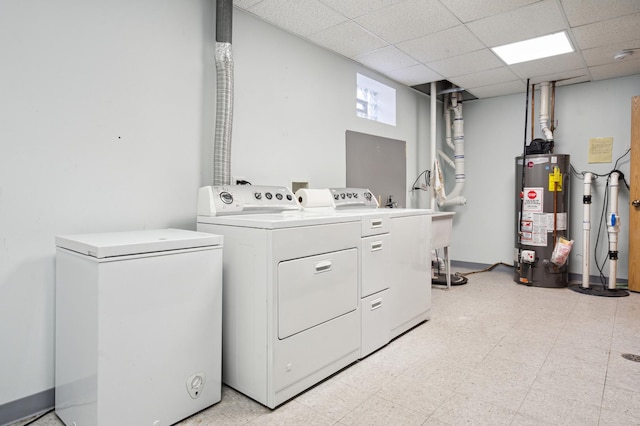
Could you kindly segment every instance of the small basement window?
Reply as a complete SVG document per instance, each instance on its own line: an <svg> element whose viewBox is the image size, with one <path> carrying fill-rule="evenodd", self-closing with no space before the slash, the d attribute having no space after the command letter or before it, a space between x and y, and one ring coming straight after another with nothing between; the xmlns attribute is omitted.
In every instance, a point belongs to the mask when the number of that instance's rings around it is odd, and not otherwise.
<svg viewBox="0 0 640 426"><path fill-rule="evenodd" d="M394 126L396 125L396 90L366 76L357 73L356 110L357 116L371 120L376 121Z"/></svg>

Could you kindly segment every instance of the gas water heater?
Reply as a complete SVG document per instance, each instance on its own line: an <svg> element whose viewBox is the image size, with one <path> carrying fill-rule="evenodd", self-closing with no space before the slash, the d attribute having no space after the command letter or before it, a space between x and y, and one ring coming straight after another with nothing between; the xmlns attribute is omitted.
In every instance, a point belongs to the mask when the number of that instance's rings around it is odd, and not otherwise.
<svg viewBox="0 0 640 426"><path fill-rule="evenodd" d="M568 268L566 262L560 266L551 260L554 248L560 239L569 240L569 207L570 159L569 155L553 154L535 154L516 157L515 237L514 280L519 283L539 287L566 287L568 283Z"/></svg>

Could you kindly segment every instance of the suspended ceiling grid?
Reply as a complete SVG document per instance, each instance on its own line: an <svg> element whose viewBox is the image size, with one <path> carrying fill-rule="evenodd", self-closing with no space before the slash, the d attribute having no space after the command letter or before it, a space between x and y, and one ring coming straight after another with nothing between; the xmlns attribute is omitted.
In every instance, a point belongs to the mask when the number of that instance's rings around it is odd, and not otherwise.
<svg viewBox="0 0 640 426"><path fill-rule="evenodd" d="M640 0L331 0L234 0L234 5L263 20L334 52L338 53L405 85L428 87L430 82L447 80L464 89L474 97L482 98L525 92L527 77L533 83L558 80L558 85L579 83L640 74ZM489 48L563 30L567 32L576 52L508 66L492 52ZM616 60L613 55L622 50L638 48L628 59Z"/></svg>

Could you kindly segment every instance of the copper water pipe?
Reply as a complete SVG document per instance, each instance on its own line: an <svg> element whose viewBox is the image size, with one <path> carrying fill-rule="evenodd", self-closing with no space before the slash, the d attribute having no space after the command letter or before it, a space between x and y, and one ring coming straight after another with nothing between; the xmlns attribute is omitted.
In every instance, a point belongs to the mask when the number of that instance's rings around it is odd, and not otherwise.
<svg viewBox="0 0 640 426"><path fill-rule="evenodd" d="M552 80L551 85L551 97L550 102L551 106L550 117L550 129L552 133L555 131L555 117L554 119L555 113L554 115L555 107L555 86L556 82Z"/></svg>

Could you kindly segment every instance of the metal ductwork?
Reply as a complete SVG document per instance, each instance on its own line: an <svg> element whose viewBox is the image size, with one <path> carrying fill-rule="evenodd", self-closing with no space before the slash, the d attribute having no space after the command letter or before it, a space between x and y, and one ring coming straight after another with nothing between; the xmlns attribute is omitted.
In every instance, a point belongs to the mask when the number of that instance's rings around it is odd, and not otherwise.
<svg viewBox="0 0 640 426"><path fill-rule="evenodd" d="M546 141L553 141L554 137L552 131L550 127L550 101L549 103L550 95L550 82L541 82L540 85L541 98L540 105L540 124L542 132Z"/></svg>
<svg viewBox="0 0 640 426"><path fill-rule="evenodd" d="M213 185L227 185L231 183L231 171L230 167L233 108L233 58L231 45L232 31L233 0L217 0L216 7L216 38L215 51L216 73L216 112L213 157L213 174L214 178Z"/></svg>

